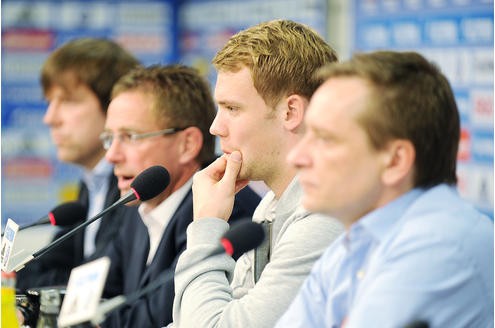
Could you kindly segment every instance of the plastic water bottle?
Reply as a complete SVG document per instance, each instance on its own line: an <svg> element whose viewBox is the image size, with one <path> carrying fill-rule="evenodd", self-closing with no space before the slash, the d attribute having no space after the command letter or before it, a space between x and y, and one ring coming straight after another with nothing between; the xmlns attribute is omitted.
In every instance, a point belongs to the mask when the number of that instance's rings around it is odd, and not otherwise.
<svg viewBox="0 0 495 328"><path fill-rule="evenodd" d="M36 328L57 328L57 322L60 309L60 298L59 291L55 289L40 290L40 312Z"/></svg>

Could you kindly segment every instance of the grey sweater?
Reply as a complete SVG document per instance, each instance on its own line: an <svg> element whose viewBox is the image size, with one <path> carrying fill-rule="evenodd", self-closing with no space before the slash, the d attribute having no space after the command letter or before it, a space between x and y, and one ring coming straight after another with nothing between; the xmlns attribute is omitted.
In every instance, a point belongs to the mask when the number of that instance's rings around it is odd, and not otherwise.
<svg viewBox="0 0 495 328"><path fill-rule="evenodd" d="M217 247L219 239L229 228L228 222L217 218L203 218L190 224L187 231L187 248L180 258L176 270L186 270L175 277L175 297L173 309L174 327L273 327L278 319L286 310L315 262L329 245L343 230L343 226L335 219L325 216L309 213L300 206L302 191L296 179L294 179L277 203L273 222L271 240L271 257L259 280L255 285L253 272L254 260L254 251L249 252L240 257L236 263L229 255L218 255L199 261ZM260 222L268 215L269 206L274 200L274 192L268 192L257 208L253 216L253 221Z"/></svg>

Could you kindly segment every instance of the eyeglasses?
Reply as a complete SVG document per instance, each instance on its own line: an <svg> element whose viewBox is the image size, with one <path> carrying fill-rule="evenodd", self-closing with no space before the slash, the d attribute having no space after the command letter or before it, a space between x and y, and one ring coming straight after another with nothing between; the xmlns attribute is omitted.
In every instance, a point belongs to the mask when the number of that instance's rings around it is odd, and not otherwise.
<svg viewBox="0 0 495 328"><path fill-rule="evenodd" d="M183 128L169 128L157 131L144 133L127 132L123 132L116 135L117 139L122 143L126 144L130 144L134 143L139 140L152 137L163 135L169 135L174 134L187 128L187 127ZM115 137L113 133L106 131L100 134L99 138L103 144L103 148L106 150L110 149L111 146Z"/></svg>

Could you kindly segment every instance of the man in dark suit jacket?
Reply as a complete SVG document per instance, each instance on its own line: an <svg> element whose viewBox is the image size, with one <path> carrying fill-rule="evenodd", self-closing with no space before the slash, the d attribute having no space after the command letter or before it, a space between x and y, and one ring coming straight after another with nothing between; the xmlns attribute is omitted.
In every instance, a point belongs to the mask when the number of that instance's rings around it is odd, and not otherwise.
<svg viewBox="0 0 495 328"><path fill-rule="evenodd" d="M123 226L121 233L109 246L107 251L111 264L103 296L108 298L123 294L127 295L142 289L149 283L166 274L173 275L178 258L186 247L186 230L193 217L192 196L192 176L214 157L215 139L208 131L216 112L208 84L194 69L179 65L170 65L135 69L118 81L113 90L104 131L100 138L107 150L106 158L113 164L121 194L126 194L134 178L143 170L154 165L161 165L167 168L171 177L169 186L161 194L126 213L121 219ZM172 321L172 309L174 294L173 278L167 283L121 310L111 313L102 326L115 328L132 327L162 327ZM234 202L234 211L230 222L245 218L250 219L261 198L252 190L246 187L238 195Z"/></svg>
<svg viewBox="0 0 495 328"><path fill-rule="evenodd" d="M155 256L151 264L146 265L146 260L149 250L149 242L148 231L140 218L136 207L126 213L126 217L122 218L123 226L122 231L107 254L111 260L111 267L106 284L106 296L127 295L144 288L146 285L164 275L172 276L179 256L186 249L186 228L192 220L192 193L190 189L185 198L174 214L165 231L159 245ZM147 296L142 298L130 306L110 315L110 318L103 327L158 327L172 321L172 309L174 294L173 278L169 282ZM245 188L238 195L234 206L233 221L237 222L245 218L250 219L254 209L259 202L259 196L249 188Z"/></svg>
<svg viewBox="0 0 495 328"><path fill-rule="evenodd" d="M139 64L137 59L113 41L93 38L83 38L70 41L58 48L47 58L42 67L41 74L42 89L48 105L43 121L50 129L52 139L57 148L57 156L60 161L77 165L83 168L84 174L80 187L79 199L88 209L88 216L92 216L117 200L120 196L112 165L104 159L105 151L102 146L99 136L103 130L111 92L113 85L120 77ZM29 288L56 285L66 285L72 268L92 259L100 257L108 242L116 236L121 225L118 219L121 208L107 214L95 224L70 238L37 260L30 263L17 274L17 288L22 291ZM55 239L68 232L69 227L57 231Z"/></svg>

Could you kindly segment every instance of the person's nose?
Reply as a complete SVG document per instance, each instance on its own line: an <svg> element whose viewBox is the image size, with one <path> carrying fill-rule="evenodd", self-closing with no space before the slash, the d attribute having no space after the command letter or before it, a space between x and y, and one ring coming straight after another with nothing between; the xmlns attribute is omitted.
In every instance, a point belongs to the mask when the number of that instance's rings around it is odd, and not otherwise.
<svg viewBox="0 0 495 328"><path fill-rule="evenodd" d="M115 164L121 162L122 162L125 157L125 155L122 148L122 145L118 137L113 137L115 138L112 138L106 151L105 157L110 163Z"/></svg>
<svg viewBox="0 0 495 328"><path fill-rule="evenodd" d="M45 113L43 117L43 123L46 125L50 126L54 126L60 123L60 105L59 101L55 100L48 102L48 106Z"/></svg>
<svg viewBox="0 0 495 328"><path fill-rule="evenodd" d="M223 123L223 119L219 109L210 127L209 132L213 135L220 137L225 137L227 134L227 130L225 124Z"/></svg>
<svg viewBox="0 0 495 328"><path fill-rule="evenodd" d="M308 137L304 136L291 150L287 156L288 163L299 169L309 166L311 162L311 157L309 152L310 146L308 142Z"/></svg>

